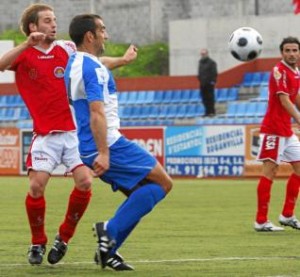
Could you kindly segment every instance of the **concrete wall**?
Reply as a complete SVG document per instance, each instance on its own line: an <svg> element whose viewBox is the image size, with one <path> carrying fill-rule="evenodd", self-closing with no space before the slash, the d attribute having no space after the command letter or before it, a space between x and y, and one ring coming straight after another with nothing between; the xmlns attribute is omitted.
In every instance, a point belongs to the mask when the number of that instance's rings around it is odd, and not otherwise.
<svg viewBox="0 0 300 277"><path fill-rule="evenodd" d="M15 80L15 74L11 71L7 71L1 72L0 70L0 83L13 83ZM2 40L4 41L0 41L0 57L9 50L13 48L14 44L14 42L10 40Z"/></svg>
<svg viewBox="0 0 300 277"><path fill-rule="evenodd" d="M228 50L228 41L231 33L236 29L243 26L249 26L258 30L262 34L264 47L261 58L280 57L279 45L283 38L290 35L300 37L300 28L294 27L299 25L300 21L300 17L292 14L285 14L287 15L261 16L227 17L204 19L197 19L183 20L170 22L169 47L170 45L170 75L193 75L197 74L198 61L200 56L199 53L201 48L208 48L210 52L210 56L217 62L219 73L241 63L232 57Z"/></svg>
<svg viewBox="0 0 300 277"><path fill-rule="evenodd" d="M169 22L176 20L186 19L232 17L239 17L255 15L257 11L261 15L269 15L292 14L293 10L292 0L204 0L42 0L0 0L0 33L6 29L17 28L20 16L24 8L28 6L30 3L41 2L54 6L59 26L59 32L64 33L68 33L68 26L70 21L73 16L79 13L91 12L99 14L103 16L109 32L112 41L129 43L134 42L138 44L144 44L156 41L168 41L169 27ZM256 11L255 1L259 4Z"/></svg>

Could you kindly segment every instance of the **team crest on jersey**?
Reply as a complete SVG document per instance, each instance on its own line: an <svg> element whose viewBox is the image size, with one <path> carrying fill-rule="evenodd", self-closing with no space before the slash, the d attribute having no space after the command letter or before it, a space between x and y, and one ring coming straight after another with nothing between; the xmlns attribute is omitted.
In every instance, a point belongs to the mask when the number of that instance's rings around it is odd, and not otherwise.
<svg viewBox="0 0 300 277"><path fill-rule="evenodd" d="M64 76L64 68L62 67L55 67L54 72L55 77L59 78L63 78Z"/></svg>
<svg viewBox="0 0 300 277"><path fill-rule="evenodd" d="M275 67L273 73L274 78L277 80L279 80L282 76L283 75L279 72L278 67Z"/></svg>
<svg viewBox="0 0 300 277"><path fill-rule="evenodd" d="M34 80L37 79L37 70L35 68L31 68L30 70L29 68L28 74L30 79Z"/></svg>

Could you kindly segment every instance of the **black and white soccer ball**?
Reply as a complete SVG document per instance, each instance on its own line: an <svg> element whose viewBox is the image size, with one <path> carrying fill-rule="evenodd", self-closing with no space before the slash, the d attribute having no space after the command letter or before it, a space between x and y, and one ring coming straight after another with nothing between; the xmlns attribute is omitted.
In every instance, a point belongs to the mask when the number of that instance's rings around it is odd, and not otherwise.
<svg viewBox="0 0 300 277"><path fill-rule="evenodd" d="M228 44L229 49L234 58L240 61L250 61L255 59L261 54L263 47L263 40L261 34L256 30L250 27L242 27L235 30L231 35Z"/></svg>

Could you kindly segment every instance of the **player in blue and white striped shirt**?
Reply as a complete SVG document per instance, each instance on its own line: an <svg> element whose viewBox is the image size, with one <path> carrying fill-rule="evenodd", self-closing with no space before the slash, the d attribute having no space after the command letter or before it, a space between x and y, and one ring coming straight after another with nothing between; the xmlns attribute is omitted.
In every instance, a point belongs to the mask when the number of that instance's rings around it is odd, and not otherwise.
<svg viewBox="0 0 300 277"><path fill-rule="evenodd" d="M114 216L106 222L99 222L94 225L95 232L98 238L98 247L95 257L95 261L104 267L109 266L116 270L132 270L133 268L124 262L116 251L136 226L142 217L149 213L157 203L161 201L172 188L172 181L170 177L156 159L145 150L136 144L128 140L119 132L120 122L118 115L118 106L116 88L113 76L105 66L97 59L104 52L104 42L108 38L104 23L100 16L89 14L74 16L69 29L70 36L77 46L78 51L71 56L65 72L65 80L69 98L74 110L78 130L79 148L83 162L87 165L105 182L111 185L113 190L120 190L128 196L127 200L119 207ZM132 46L133 52L138 50Z"/></svg>

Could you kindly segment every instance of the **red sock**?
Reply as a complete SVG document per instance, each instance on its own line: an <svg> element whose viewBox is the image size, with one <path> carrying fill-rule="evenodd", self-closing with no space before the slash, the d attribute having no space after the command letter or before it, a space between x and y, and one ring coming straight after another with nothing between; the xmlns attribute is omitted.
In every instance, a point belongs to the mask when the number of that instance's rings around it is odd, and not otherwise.
<svg viewBox="0 0 300 277"><path fill-rule="evenodd" d="M76 188L75 187L71 194L69 200L68 209L65 218L64 222L61 225L59 229L59 233L62 240L67 243L72 238L76 228L77 224L81 218L85 211L89 203L91 196L91 190L87 191L81 191Z"/></svg>
<svg viewBox="0 0 300 277"><path fill-rule="evenodd" d="M257 189L257 198L258 200L257 207L256 222L260 224L265 223L268 219L267 214L268 216L268 209L270 198L271 193L271 189L273 181L263 176L262 176L258 184Z"/></svg>
<svg viewBox="0 0 300 277"><path fill-rule="evenodd" d="M286 196L284 206L282 213L285 217L290 217L294 215L294 210L298 196L300 183L300 177L293 173L290 177L287 183L286 190Z"/></svg>
<svg viewBox="0 0 300 277"><path fill-rule="evenodd" d="M46 244L47 242L47 237L45 233L45 224L44 226L45 218L45 214L46 206L44 197L34 198L28 194L27 195L25 202L29 223L31 229L32 239L32 244Z"/></svg>

